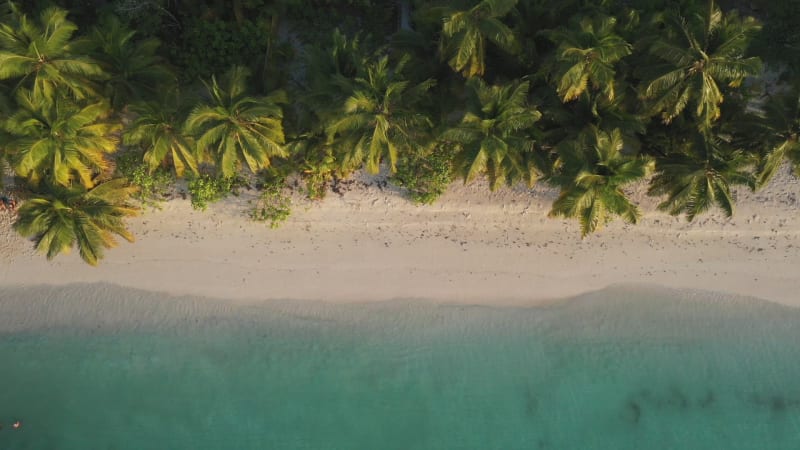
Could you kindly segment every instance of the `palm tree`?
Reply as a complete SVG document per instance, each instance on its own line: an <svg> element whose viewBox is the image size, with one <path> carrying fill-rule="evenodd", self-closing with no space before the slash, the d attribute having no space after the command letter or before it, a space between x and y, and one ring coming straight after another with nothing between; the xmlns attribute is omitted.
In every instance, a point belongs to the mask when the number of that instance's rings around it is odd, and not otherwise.
<svg viewBox="0 0 800 450"><path fill-rule="evenodd" d="M343 174L335 158L332 146L328 144L327 139L324 135L312 131L292 138L286 145L287 149L291 156L293 164L297 171L303 178L306 184L306 194L309 199L316 200L323 199L327 192L328 182Z"/></svg>
<svg viewBox="0 0 800 450"><path fill-rule="evenodd" d="M103 121L109 112L108 103L101 101L82 107L63 97L57 97L51 101L32 91L21 89L16 94L17 110L5 123L5 130L9 135L7 146L10 153L13 167L17 174L28 179L34 185L45 179L52 183L67 187L77 181L87 188L93 187L95 176L109 168L105 155L116 151L118 141L116 134L120 128L119 124Z"/></svg>
<svg viewBox="0 0 800 450"><path fill-rule="evenodd" d="M741 19L735 11L724 15L714 2L710 0L704 14L694 13L686 17L673 13L663 15L660 20L666 28L666 39L655 39L649 52L664 63L656 68L659 74L646 84L643 95L649 102L649 114L661 114L662 121L668 124L691 103L700 125L707 127L720 117L720 105L724 100L722 84L737 88L746 77L758 75L762 69L761 60L756 57L744 58L748 46L760 26L752 17Z"/></svg>
<svg viewBox="0 0 800 450"><path fill-rule="evenodd" d="M490 188L494 189L505 181L510 184L523 179L530 185L536 181L538 169L542 167L534 163L538 155L534 148L536 131L533 127L541 117L540 112L528 104L529 82L516 82L500 86L491 86L476 78L468 80L467 110L458 125L442 133L439 139L457 143L461 149L455 158L454 169L462 174L465 183L472 181L477 175L486 174L490 181Z"/></svg>
<svg viewBox="0 0 800 450"><path fill-rule="evenodd" d="M784 162L788 160L792 164L795 174L800 175L800 88L796 82L791 90L771 98L766 102L763 113L759 111L749 118L749 123L757 128L756 132L749 137L760 147L767 146L766 151L762 151L763 154L758 169L758 187L767 184Z"/></svg>
<svg viewBox="0 0 800 450"><path fill-rule="evenodd" d="M513 10L518 0L483 0L469 10L445 10L443 22L440 50L442 57L447 59L450 66L465 77L482 76L485 71L486 41L490 41L503 50L512 53L517 50L517 42L511 29L506 26L500 19Z"/></svg>
<svg viewBox="0 0 800 450"><path fill-rule="evenodd" d="M562 143L558 149L557 173L549 181L561 187L561 193L552 206L549 216L579 217L583 237L596 230L617 216L629 223L636 223L641 215L638 207L629 200L623 191L623 187L648 175L654 165L650 158L624 155L623 150L623 136L619 129L606 132L594 126L590 126L576 138Z"/></svg>
<svg viewBox="0 0 800 450"><path fill-rule="evenodd" d="M8 23L12 22L17 14L19 14L19 9L17 5L11 1L7 1L0 4L0 23Z"/></svg>
<svg viewBox="0 0 800 450"><path fill-rule="evenodd" d="M36 22L15 10L14 19L11 23L0 22L0 80L20 79L18 86L30 86L39 98L53 99L58 91L65 90L80 100L96 94L96 87L92 81L104 78L104 71L90 58L85 56L91 44L85 39L71 39L78 26L66 19L67 11L53 7L42 10Z"/></svg>
<svg viewBox="0 0 800 450"><path fill-rule="evenodd" d="M183 176L186 169L194 174L198 174L195 141L183 132L182 124L185 116L179 106L175 106L172 101L165 102L139 102L131 105L130 110L136 117L123 133L123 144L128 145L137 145L145 151L143 157L150 173L161 165L168 163L174 168L175 174L179 178Z"/></svg>
<svg viewBox="0 0 800 450"><path fill-rule="evenodd" d="M247 79L249 75L248 69L237 65L222 77L222 87L215 77L206 86L210 98L207 103L198 105L189 115L185 124L185 132L196 137L198 154L209 150L216 161L223 176L230 177L234 175L238 166L243 163L253 172L270 166L270 158L288 156L284 146L285 139L282 122L283 116L281 105L287 103L287 96L282 90L275 91L265 97L251 97L246 94Z"/></svg>
<svg viewBox="0 0 800 450"><path fill-rule="evenodd" d="M327 135L328 124L340 118L344 101L352 92L353 87L352 80L357 77L369 63L371 52L366 49L361 35L347 36L337 28L333 31L331 41L326 45L310 45L304 48L302 61L303 69L295 80L296 89L291 96L297 99L293 108L294 116L288 122L294 125L294 130L287 131L287 150L307 182L309 197L316 199L322 198L325 193L326 184L336 170L350 171L337 161Z"/></svg>
<svg viewBox="0 0 800 450"><path fill-rule="evenodd" d="M614 32L616 21L615 17L602 16L594 18L584 17L575 21L570 28L563 28L544 33L558 47L555 51L552 75L557 81L557 91L563 102L568 102L577 99L590 85L593 90L600 90L610 102L615 98L615 80L616 72L614 66L620 59L631 54L632 46Z"/></svg>
<svg viewBox="0 0 800 450"><path fill-rule="evenodd" d="M554 143L556 145L562 141L572 139L585 130L587 126L593 125L604 130L610 130L618 128L622 133L626 148L637 150L641 147L639 137L647 132L647 118L635 112L637 103L634 95L627 95L634 92L625 82L617 82L613 101L598 91L586 91L575 100L567 103L562 103L555 92L550 89L540 89L534 96L536 102L541 105L543 118L539 126L543 129L544 136L542 141Z"/></svg>
<svg viewBox="0 0 800 450"><path fill-rule="evenodd" d="M57 185L53 185L27 199L18 209L18 215L14 228L23 236L33 238L36 242L36 248L50 259L61 253L68 253L77 242L81 258L94 267L103 256L103 249L116 247L115 234L131 242L135 239L124 226L123 218L136 215L137 209L127 202L137 188L127 185L126 179L115 179L98 185L89 190L82 186L65 187Z"/></svg>
<svg viewBox="0 0 800 450"><path fill-rule="evenodd" d="M358 76L369 62L369 52L364 48L360 34L350 37L344 35L338 28L333 31L331 43L327 46L311 45L305 48L303 56L304 75L295 80L299 87L298 100L301 106L300 110L302 124L314 129L315 133L324 134L325 125L339 114L341 104L351 93L352 87L349 81Z"/></svg>
<svg viewBox="0 0 800 450"><path fill-rule="evenodd" d="M419 100L436 83L431 78L415 85L403 78L403 69L409 58L402 58L393 69L388 66L388 56L383 56L376 61L368 62L366 69L366 74L355 78L352 82L351 94L344 101L340 116L329 123L326 130L329 143L333 143L341 155L340 161L344 167L356 167L365 162L367 170L377 174L381 162L384 158L388 160L391 172L395 171L398 153L413 148L422 138L422 132L432 125L430 119L418 110Z"/></svg>
<svg viewBox="0 0 800 450"><path fill-rule="evenodd" d="M109 76L106 83L112 106L117 110L133 100L153 98L159 94L159 90L166 86L174 86L177 82L176 77L157 53L160 43L159 39L149 38L138 41L135 40L136 32L128 28L115 16L108 16L100 25L93 28L91 36L98 49L92 55Z"/></svg>
<svg viewBox="0 0 800 450"><path fill-rule="evenodd" d="M729 218L734 213L734 201L731 190L731 185L744 185L754 189L756 184L755 176L749 171L756 163L755 155L733 147L720 136L713 136L712 130L702 131L696 130L688 137L673 137L670 147L662 151L662 156L657 158L655 175L652 180L647 194L657 196L667 195L666 199L659 205L659 209L674 215L684 213L690 222L699 214L706 211L713 205L719 206Z"/></svg>

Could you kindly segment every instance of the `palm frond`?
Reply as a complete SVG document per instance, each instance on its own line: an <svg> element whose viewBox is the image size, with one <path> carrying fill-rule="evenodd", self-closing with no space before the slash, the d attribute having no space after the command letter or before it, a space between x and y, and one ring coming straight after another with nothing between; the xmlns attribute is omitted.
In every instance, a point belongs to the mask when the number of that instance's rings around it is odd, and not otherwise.
<svg viewBox="0 0 800 450"><path fill-rule="evenodd" d="M112 247L116 244L112 235L118 235L132 242L133 237L124 225L123 219L136 214L137 210L128 203L128 198L135 189L127 186L125 179L117 179L98 185L92 191L80 186L68 188L53 186L47 189L46 193L35 194L21 205L18 211L18 219L13 227L23 236L35 238L36 248L50 259L61 253L67 253L73 246L78 245L81 258L90 265L96 265L103 254L103 249Z"/></svg>

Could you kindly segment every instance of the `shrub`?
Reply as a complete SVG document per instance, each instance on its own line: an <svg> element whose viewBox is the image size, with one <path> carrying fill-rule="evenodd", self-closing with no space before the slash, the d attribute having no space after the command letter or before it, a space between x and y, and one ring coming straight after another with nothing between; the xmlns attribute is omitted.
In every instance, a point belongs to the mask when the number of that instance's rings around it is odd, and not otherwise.
<svg viewBox="0 0 800 450"><path fill-rule="evenodd" d="M289 173L291 173L291 166L287 164L276 164L263 171L259 172L259 179L256 187L262 191L254 206L249 213L252 220L263 222L269 222L271 228L277 228L281 222L285 221L289 216L291 212L291 198L284 193L285 181Z"/></svg>
<svg viewBox="0 0 800 450"><path fill-rule="evenodd" d="M269 222L270 228L276 228L291 215L291 198L283 192L283 185L274 185L265 186L255 206L250 212L250 216L253 220L263 222Z"/></svg>
<svg viewBox="0 0 800 450"><path fill-rule="evenodd" d="M224 198L231 194L238 195L238 189L243 183L240 177L223 177L219 176L215 177L205 174L191 180L188 185L188 190L191 197L191 204L194 209L203 211L207 209L209 203L215 202Z"/></svg>
<svg viewBox="0 0 800 450"><path fill-rule="evenodd" d="M440 144L433 147L433 149L420 154L408 156L400 160L397 167L397 171L391 178L392 182L407 189L409 196L414 203L421 204L431 204L446 190L452 180L452 163L453 153L449 147Z"/></svg>
<svg viewBox="0 0 800 450"><path fill-rule="evenodd" d="M796 70L800 70L800 31L798 30L796 18L800 16L800 2L795 1L753 0L750 5L758 8L757 12L761 17L764 26L753 44L754 48L750 52L757 54L764 60L781 65L786 65Z"/></svg>
<svg viewBox="0 0 800 450"><path fill-rule="evenodd" d="M222 73L235 64L249 66L254 62L261 61L266 50L268 33L261 24L253 21L247 20L240 24L218 20L194 17L185 22L179 46L171 48L171 59L181 69L180 73L184 80L190 81L200 78L205 79L216 73Z"/></svg>
<svg viewBox="0 0 800 450"><path fill-rule="evenodd" d="M319 161L304 161L301 166L302 174L306 187L306 194L309 199L316 200L321 200L326 196L328 183L331 181L336 170L336 161L332 155L329 153L323 156Z"/></svg>
<svg viewBox="0 0 800 450"><path fill-rule="evenodd" d="M138 192L133 196L144 204L153 206L168 196L174 187L175 183L175 178L172 172L165 169L159 168L151 173L146 165L142 160L142 153L134 151L121 152L115 157L117 171L120 176L126 178L130 184L139 187Z"/></svg>

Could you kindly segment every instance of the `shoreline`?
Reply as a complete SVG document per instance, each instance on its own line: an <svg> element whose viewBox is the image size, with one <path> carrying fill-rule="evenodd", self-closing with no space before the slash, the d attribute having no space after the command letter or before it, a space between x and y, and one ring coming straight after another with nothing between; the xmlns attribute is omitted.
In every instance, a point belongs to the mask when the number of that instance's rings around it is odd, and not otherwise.
<svg viewBox="0 0 800 450"><path fill-rule="evenodd" d="M800 307L798 272L800 268L800 182L784 168L770 185L755 193L739 189L736 214L730 220L713 210L691 223L656 211L657 200L646 196L643 182L631 192L645 214L637 226L612 221L605 228L581 241L577 222L546 217L556 191L545 186L489 191L484 183L455 184L434 205L414 206L395 188L360 174L341 195L330 191L323 201L311 202L294 193L291 217L276 230L246 218L247 202L256 194L247 192L210 206L206 213L192 210L188 200L173 199L128 221L137 242L109 250L96 269L81 262L76 251L48 262L43 255L34 254L32 243L14 233L8 213L0 218L0 287L101 282L175 295L192 295L248 302L264 300L318 300L343 304L413 298L449 303L490 304L540 304L622 284L656 285L674 289L696 289L758 298Z"/></svg>
<svg viewBox="0 0 800 450"><path fill-rule="evenodd" d="M19 335L27 333L64 333L89 336L131 332L188 333L211 329L232 331L269 324L299 329L306 327L349 330L362 326L376 330L404 321L418 321L432 327L453 326L462 329L464 325L491 324L502 326L503 320L497 321L498 317L512 318L527 315L537 320L548 317L560 324L557 328L571 337L583 335L586 326L608 327L618 335L654 332L653 323L705 323L709 320L728 321L747 321L748 325L764 320L800 318L800 309L758 298L724 294L711 291L667 288L653 285L629 284L617 285L575 296L542 303L525 304L433 302L427 299L401 298L383 301L353 302L329 302L317 300L270 300L255 302L222 301L216 298L187 295L175 295L100 282L32 286L0 287L0 336ZM459 324L442 317L459 315L466 321ZM671 326L663 331L672 336L677 330ZM627 326L617 326L619 320L628 321ZM385 324L376 327L377 320ZM581 325L573 330L570 325Z"/></svg>

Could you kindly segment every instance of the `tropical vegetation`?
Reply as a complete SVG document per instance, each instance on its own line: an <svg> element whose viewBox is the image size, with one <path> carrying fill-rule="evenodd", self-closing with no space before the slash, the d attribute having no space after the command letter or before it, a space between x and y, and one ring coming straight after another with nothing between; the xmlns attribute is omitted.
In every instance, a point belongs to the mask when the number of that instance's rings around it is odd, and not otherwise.
<svg viewBox="0 0 800 450"><path fill-rule="evenodd" d="M292 180L302 180L309 198L323 198L327 189L358 170L385 174L417 203L432 203L455 178L466 184L486 180L489 190L508 185L544 183L559 190L549 215L577 220L583 237L616 219L635 224L643 213L625 188L639 181L665 212L691 220L713 208L734 215L736 189L758 189L788 165L800 175L800 37L785 2L752 1L748 7L724 0L574 1L546 0L316 0L236 1L231 8L216 0L36 0L4 3L0 9L0 166L13 173L23 198L15 227L51 258L76 246L83 260L95 265L117 236L132 240L123 223L141 203L150 204L179 189L173 183L186 177L185 191L199 210L246 185L262 190L249 216L276 226L291 212L287 193ZM765 70L779 81L765 84Z"/></svg>
<svg viewBox="0 0 800 450"><path fill-rule="evenodd" d="M574 138L563 142L560 146L556 173L551 180L560 186L562 192L552 205L551 216L577 217L580 222L583 236L595 231L617 215L629 223L636 223L641 215L639 208L627 197L621 188L648 175L652 169L653 161L646 157L625 154L623 137L619 129L604 131L594 126L590 126Z"/></svg>
<svg viewBox="0 0 800 450"><path fill-rule="evenodd" d="M459 124L441 133L441 139L454 142L458 145L456 160L456 169L463 177L465 182L472 181L476 176L484 174L490 179L490 189L495 189L505 181L510 184L523 180L532 186L537 176L533 155L536 151L533 136L533 128L541 116L540 112L528 104L529 82L524 82L498 86L489 86L476 77L467 83L468 90L466 111Z"/></svg>
<svg viewBox="0 0 800 450"><path fill-rule="evenodd" d="M136 214L137 208L130 203L129 199L135 188L128 185L124 178L119 178L99 184L91 189L78 185L67 187L56 185L34 192L19 208L17 220L14 227L24 236L34 238L37 250L45 254L50 259L62 252L68 252L77 244L81 258L90 265L96 265L103 255L103 249L116 246L115 234L131 242L135 239L125 227L123 219Z"/></svg>

